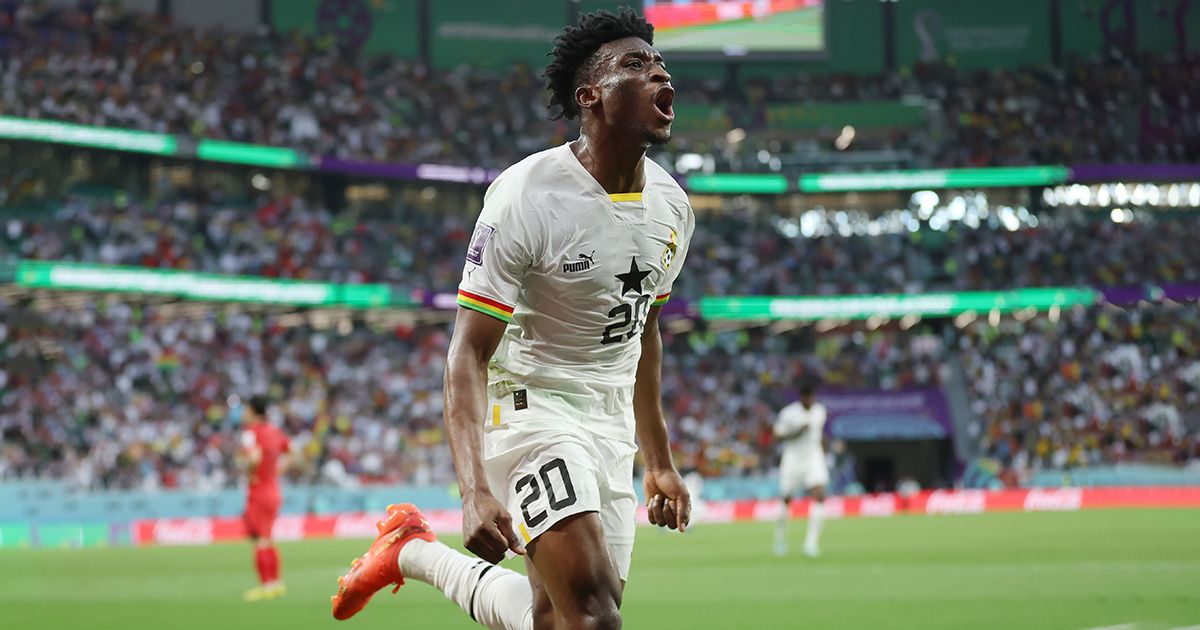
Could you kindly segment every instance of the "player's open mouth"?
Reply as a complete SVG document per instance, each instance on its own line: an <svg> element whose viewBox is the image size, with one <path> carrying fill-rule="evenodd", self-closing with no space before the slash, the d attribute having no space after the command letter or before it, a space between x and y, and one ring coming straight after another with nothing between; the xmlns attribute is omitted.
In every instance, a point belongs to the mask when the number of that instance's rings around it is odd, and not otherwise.
<svg viewBox="0 0 1200 630"><path fill-rule="evenodd" d="M653 100L654 105L659 114L667 121L672 121L675 116L672 108L675 92L673 88L669 86L665 86L657 92Z"/></svg>

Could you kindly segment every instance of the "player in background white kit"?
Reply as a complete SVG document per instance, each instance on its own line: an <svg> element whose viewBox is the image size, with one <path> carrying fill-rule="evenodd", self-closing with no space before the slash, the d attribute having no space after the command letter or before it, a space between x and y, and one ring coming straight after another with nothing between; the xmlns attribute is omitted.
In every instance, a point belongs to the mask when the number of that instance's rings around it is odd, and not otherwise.
<svg viewBox="0 0 1200 630"><path fill-rule="evenodd" d="M663 58L652 46L654 28L631 9L588 14L557 38L546 73L551 105L561 107L565 117L581 117L580 139L533 155L506 170L489 188L468 251L458 294L459 309L447 359L444 419L462 496L464 544L477 558L440 544L417 508L407 504L390 507L376 542L340 581L332 612L339 620L355 615L379 589L412 578L433 585L480 624L492 629L608 629L621 627L620 604L631 561L638 499L633 484L633 458L640 449L645 465L643 484L650 523L683 531L690 520L691 497L671 458L660 394L662 347L657 318L683 265L695 222L687 197L668 172L644 156L647 147L669 141L675 94ZM508 555L524 555L528 577L495 565Z"/></svg>
<svg viewBox="0 0 1200 630"><path fill-rule="evenodd" d="M801 386L799 402L792 402L781 410L774 428L774 436L784 445L779 474L780 493L783 505L777 524L775 536L775 553L781 556L787 553L787 531L791 498L797 494L805 491L812 500L804 546L805 555L816 558L819 554L819 537L824 517L825 488L829 479L828 468L822 446L822 438L826 415L825 407L815 401L814 386L807 383Z"/></svg>

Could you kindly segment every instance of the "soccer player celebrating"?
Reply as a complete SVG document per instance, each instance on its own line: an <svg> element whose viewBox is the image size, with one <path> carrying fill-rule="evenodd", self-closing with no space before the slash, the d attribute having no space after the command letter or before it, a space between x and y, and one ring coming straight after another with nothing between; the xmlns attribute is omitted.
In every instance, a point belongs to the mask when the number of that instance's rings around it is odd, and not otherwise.
<svg viewBox="0 0 1200 630"><path fill-rule="evenodd" d="M256 601L280 597L287 592L280 578L279 554L270 536L282 502L278 479L278 469L281 457L289 451L289 441L282 431L265 420L267 401L261 395L250 398L244 411L245 429L241 435L242 456L248 467L249 483L244 519L247 531L254 544L256 568L261 585L247 591L244 596L245 601Z"/></svg>
<svg viewBox="0 0 1200 630"><path fill-rule="evenodd" d="M637 501L632 479L638 443L645 463L644 487L650 523L682 531L690 521L691 497L671 459L660 399L661 341L657 317L683 264L695 220L686 196L666 171L644 156L647 148L670 139L674 92L662 56L652 47L653 27L629 8L617 13L590 13L556 38L553 59L545 71L551 106L581 120L580 139L531 156L505 171L489 188L469 247L458 295L459 310L447 363L445 422L461 491L466 548L483 560L467 557L438 542L414 505L391 506L374 545L340 581L332 614L341 620L357 613L377 590L408 578L432 584L487 628L618 628L621 624L619 608L631 561ZM524 555L529 578L493 565L509 555Z"/></svg>
<svg viewBox="0 0 1200 630"><path fill-rule="evenodd" d="M815 400L813 383L801 385L799 401L791 403L781 410L774 428L774 435L784 444L779 474L780 493L782 498L782 509L777 524L775 538L775 553L781 556L787 554L787 531L792 495L805 490L812 500L803 553L814 558L819 555L818 541L824 517L825 487L830 479L822 446L822 437L826 416L826 408Z"/></svg>

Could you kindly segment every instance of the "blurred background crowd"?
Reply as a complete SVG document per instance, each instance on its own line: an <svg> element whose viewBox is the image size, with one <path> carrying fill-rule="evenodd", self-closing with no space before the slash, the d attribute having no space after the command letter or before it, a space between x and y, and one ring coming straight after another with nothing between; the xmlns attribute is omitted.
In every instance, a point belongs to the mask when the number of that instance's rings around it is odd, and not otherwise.
<svg viewBox="0 0 1200 630"><path fill-rule="evenodd" d="M1003 289L1051 286L1115 286L1200 282L1200 250L1186 246L1188 237L1200 230L1200 218L1194 213L1143 215L1139 221L1119 224L1103 213L1063 210L1033 227L1024 224L1016 230L997 219L956 223L945 230L910 230L902 226L893 233L806 236L798 232L796 216L767 207L742 207L732 204L701 214L676 296L841 294ZM9 217L0 233L0 260L56 260L348 283L387 283L400 292L453 290L461 273L462 257L474 219L471 211L429 213L402 203L381 210L357 209L330 210L321 203L298 196L265 196L243 203L210 198L204 191L171 190L158 200L124 199L118 207L111 198L80 194L57 200L48 213Z"/></svg>
<svg viewBox="0 0 1200 630"><path fill-rule="evenodd" d="M240 399L264 391L272 401L269 416L293 437L292 480L352 485L377 482L448 483L454 478L441 426L441 383L450 326L442 322L383 325L354 316L328 327L294 314L224 307L183 315L169 304L128 302L92 295L66 308L37 308L31 296L2 292L0 304L0 479L60 478L79 488L220 488L237 482L233 464ZM816 377L829 389L899 391L967 378L970 450L998 462L1002 483L1019 486L1036 472L1131 462L1200 467L1200 308L1195 303L1143 302L1125 307L1102 305L1011 317L726 328L692 320L665 333L663 396L679 464L707 475L756 476L778 463L770 424L801 380ZM241 33L179 25L91 1L69 10L50 3L0 1L0 115L291 147L320 157L499 168L575 136L570 123L548 120L539 78L526 64L503 69L438 68L388 55L350 55L330 38L262 29ZM717 114L723 131L687 126L654 157L673 169L690 153L718 171L786 169L795 156L827 149L845 129L781 133L770 123L769 108L781 104L902 102L920 104L930 123L865 135L837 151L891 152L893 167L952 167L1079 163L1196 163L1200 157L1200 59L1147 52L1075 60L1062 65L973 71L938 60L886 73L676 78L680 104ZM1200 283L1197 202L1186 200L1163 212L1045 204L1027 192L1016 202L922 192L900 200L887 217L851 226L846 212L819 199L796 204L733 196L697 203L698 226L675 297L683 302L724 295L836 295ZM118 183L100 193L72 185L89 178L41 172L4 146L0 175L0 265L26 260L67 261L358 284L385 283L397 294L430 295L455 290L479 195L416 185L384 203L258 183L237 193L164 175L135 193ZM36 198L40 212L17 206Z"/></svg>
<svg viewBox="0 0 1200 630"><path fill-rule="evenodd" d="M524 63L499 72L461 67L434 69L420 62L383 55L351 55L329 38L259 29L251 34L173 25L148 15L115 10L108 3L84 2L81 10L49 4L8 2L0 8L0 114L298 148L312 154L383 161L428 162L502 168L535 151L561 143L575 133L570 123L548 121L540 77ZM778 104L901 101L924 104L938 113L940 130L899 130L862 139L849 150L903 150L908 165L948 167L1058 163L1193 162L1200 159L1200 64L1196 60L1143 55L1076 61L1064 67L1032 67L1016 70L964 70L939 62L924 63L900 73L872 74L789 75L733 80L724 77L679 75L675 81L689 106L718 112L727 127L744 130L743 139L731 143L724 134L679 134L666 155L693 152L712 156L720 170L766 170L774 157L801 152L814 141L772 133L765 108Z"/></svg>
<svg viewBox="0 0 1200 630"><path fill-rule="evenodd" d="M448 325L341 331L280 324L277 317L245 313L189 319L165 316L152 308L102 301L79 310L21 315L7 302L0 323L0 477L61 477L85 488L211 488L234 482L232 460L237 442L229 397L266 391L273 402L269 415L291 434L296 455L289 474L295 479L336 483L406 482L420 484L453 480L441 425L441 380L449 334ZM969 435L987 455L1007 463L1005 482L1016 485L1031 472L1134 461L1185 466L1200 459L1194 422L1200 412L1200 309L1179 304L1164 311L1153 308L1082 307L1065 311L1057 321L1044 316L992 326L983 320L969 324L868 330L856 325L818 335L810 328L779 335L761 329L718 332L700 329L665 336L663 394L679 465L713 476L764 473L777 465L771 429L776 411L794 396L795 384L816 375L829 387L891 391L943 382L950 370L966 368L976 420Z"/></svg>

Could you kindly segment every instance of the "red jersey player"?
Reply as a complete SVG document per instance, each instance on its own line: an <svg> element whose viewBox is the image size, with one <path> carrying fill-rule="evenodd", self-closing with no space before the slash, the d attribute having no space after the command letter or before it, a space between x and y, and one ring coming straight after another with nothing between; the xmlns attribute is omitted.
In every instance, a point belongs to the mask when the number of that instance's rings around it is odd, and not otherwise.
<svg viewBox="0 0 1200 630"><path fill-rule="evenodd" d="M246 592L244 598L247 602L280 597L286 593L286 588L279 578L280 565L278 552L270 536L281 504L281 495L278 478L279 459L289 450L289 441L283 432L266 421L266 398L254 395L249 401L244 413L245 429L241 437L242 453L248 464L249 484L244 519L248 534L254 543L255 553L255 564L261 585Z"/></svg>

